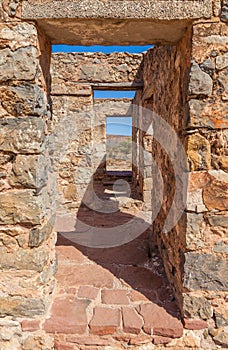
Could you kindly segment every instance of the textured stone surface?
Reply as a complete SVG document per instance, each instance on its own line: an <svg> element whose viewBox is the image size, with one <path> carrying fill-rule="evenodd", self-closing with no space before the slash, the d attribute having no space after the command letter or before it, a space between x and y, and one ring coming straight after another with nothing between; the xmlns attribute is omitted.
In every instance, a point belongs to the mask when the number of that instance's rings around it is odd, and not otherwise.
<svg viewBox="0 0 228 350"><path fill-rule="evenodd" d="M124 307L123 309L122 307L123 323L123 328L126 333L130 333L139 334L141 330L143 325L143 320L141 316L137 313L135 309Z"/></svg>
<svg viewBox="0 0 228 350"><path fill-rule="evenodd" d="M7 350L54 349L53 337L59 350L96 350L101 347L117 349L129 347L135 350L162 349L165 343L171 349L213 349L227 346L225 300L226 276L224 270L227 251L227 190L225 174L228 170L227 87L227 1L127 1L80 1L70 2L41 0L37 1L2 0L0 4L0 75L1 85L0 124L0 213L1 273L0 284L1 294L0 311L2 316L0 324L0 349ZM54 208L51 197L54 191L53 183L46 187L47 173L51 164L48 160L49 132L53 131L58 139L61 181L61 192L66 202L80 204L78 198L82 193L93 159L93 151L98 155L105 150L99 144L95 146L94 139L104 136L106 111L103 105L101 128L95 128L90 110L93 105L92 88L110 89L113 81L113 88L137 89L136 102L155 112L170 124L186 146L191 170L191 182L188 188L187 213L169 233L163 234L162 227L175 195L175 169L166 149L162 150L156 142L139 130L135 130L135 140L152 152L161 172L163 181L152 180L151 154L147 158L139 149L134 148L136 163L145 167L135 180L146 202L144 211L163 189L163 202L161 210L153 226L154 236L140 239L130 245L110 251L98 250L94 252L89 249L67 245L61 249L56 302L53 308L62 306L63 321L56 310L56 320L52 317L48 326L59 329L48 337L44 330L37 330L52 298L56 265L53 249L55 242L51 224L45 219L47 208ZM126 54L61 55L61 75L53 72L53 117L51 118L46 96L50 88L49 64L50 44L45 36L45 31L53 42L80 44L120 44L171 43L175 45L158 47L141 56ZM91 339L88 324L93 316L93 309L101 307L120 312L123 318L110 334ZM173 318L177 308L158 261L154 254L154 243L149 247L148 241L156 241L163 259L167 275L176 292L176 298L182 306L183 276L185 283L184 308L182 312L188 319L188 328L181 339L170 340L170 332L178 333L180 329ZM96 217L85 211L81 217L89 224L104 225L119 224L118 216ZM155 318L155 332L162 335L152 336L141 330L143 320L138 311L145 302L154 313L145 312L145 330L151 332L151 318ZM20 21L22 4L22 13L30 8L32 17L38 15L39 34L34 24ZM56 134L56 123L65 118L66 127ZM65 331L83 332L83 337L61 335ZM176 148L174 138L168 137L168 151ZM147 123L137 115L139 129ZM77 129L81 137L78 148L79 137L71 138ZM189 88L190 56L193 62ZM106 109L111 113L116 113L109 103ZM25 322L21 329L21 318L34 319ZM74 171L77 164L81 164L79 173ZM209 329L202 330L207 325L202 319L207 320ZM76 322L83 314L84 320ZM191 142L185 143L186 135ZM156 309L162 307L158 316ZM188 101L191 112L188 116ZM128 307L119 306L128 302ZM194 18L201 19L191 23ZM154 192L150 194L153 184Z"/></svg>
<svg viewBox="0 0 228 350"><path fill-rule="evenodd" d="M220 226L228 228L228 213L224 212L218 215L214 215L212 214L207 216L207 220L209 221L210 225L215 226Z"/></svg>
<svg viewBox="0 0 228 350"><path fill-rule="evenodd" d="M194 318L197 316L201 319L206 320L211 318L213 314L213 310L211 305L209 301L202 296L197 296L184 294L183 303L184 301L184 313L186 317L189 317Z"/></svg>
<svg viewBox="0 0 228 350"><path fill-rule="evenodd" d="M45 306L45 301L43 298L41 299L24 298L20 297L2 297L4 296L0 297L0 311L2 316L8 316L6 315L25 317L32 317L35 315L41 315L45 312L46 304Z"/></svg>
<svg viewBox="0 0 228 350"><path fill-rule="evenodd" d="M215 343L221 345L219 346L224 346L224 348L227 348L228 346L228 335L226 331L222 331L222 332L215 336L213 339L215 342Z"/></svg>
<svg viewBox="0 0 228 350"><path fill-rule="evenodd" d="M66 333L64 334L73 333L84 333L87 326L87 322L86 309L89 303L86 301L77 301L73 298L63 299L59 299L55 300L55 303L52 308L50 312L51 313L51 317L45 321L44 328L48 333Z"/></svg>
<svg viewBox="0 0 228 350"><path fill-rule="evenodd" d="M228 22L228 4L227 0L223 0L222 8L221 19L222 21L227 22Z"/></svg>
<svg viewBox="0 0 228 350"><path fill-rule="evenodd" d="M222 291L226 291L228 284L228 271L226 261L225 259L217 257L211 254L187 253L185 255L185 269L184 286L190 290L203 290Z"/></svg>
<svg viewBox="0 0 228 350"><path fill-rule="evenodd" d="M41 153L42 148L45 136L45 125L44 121L39 118L31 118L21 119L11 118L13 119L0 120L0 150L9 152L20 153Z"/></svg>
<svg viewBox="0 0 228 350"><path fill-rule="evenodd" d="M47 108L47 103L44 92L37 86L33 84L27 84L16 86L2 87L0 90L0 96L2 101L2 105L5 110L10 114L16 116L35 115L37 116L46 115L47 111L46 106Z"/></svg>
<svg viewBox="0 0 228 350"><path fill-rule="evenodd" d="M24 4L22 14L24 18L49 18L44 16L45 13L50 18L56 18L60 17L67 18L94 17L99 18L106 17L114 18L118 17L127 18L132 18L132 16L136 18L141 18L172 19L197 18L203 16L210 17L212 8L210 2L206 1L194 1L194 8L192 5L193 1L182 1L182 4L178 4L178 1L166 1L165 7L161 0L155 3L151 0L144 8L142 1L127 0L123 2L120 7L115 1L112 1L108 4L104 4L99 0L94 1L89 3L89 9L88 6L88 2L84 1L76 1L72 4L65 1L65 6L59 1L55 1L51 0L41 3L37 7L36 1L31 0Z"/></svg>
<svg viewBox="0 0 228 350"><path fill-rule="evenodd" d="M29 233L29 237L28 246L33 248L34 247L38 247L52 234L53 230L53 223L51 219L49 222L41 227L32 229Z"/></svg>
<svg viewBox="0 0 228 350"><path fill-rule="evenodd" d="M63 285L74 286L86 285L91 284L95 286L95 287L99 287L103 286L108 288L113 287L113 283L114 277L112 273L105 269L100 266L96 267L96 265L84 265L76 275L73 267L67 266L62 266L58 271L58 276L61 277Z"/></svg>
<svg viewBox="0 0 228 350"><path fill-rule="evenodd" d="M202 320L190 319L185 319L184 322L184 327L187 329L198 330L207 328L208 326L207 322Z"/></svg>
<svg viewBox="0 0 228 350"><path fill-rule="evenodd" d="M203 246L202 238L201 229L203 222L203 216L202 214L188 213L187 216L187 223L186 242L186 248L189 250L193 250L198 249Z"/></svg>
<svg viewBox="0 0 228 350"><path fill-rule="evenodd" d="M23 331L32 331L32 332L36 331L40 329L40 321L38 320L26 320L26 319L21 322L21 326Z"/></svg>
<svg viewBox="0 0 228 350"><path fill-rule="evenodd" d="M227 182L219 181L215 179L211 184L209 184L204 188L203 193L203 197L205 205L209 210L215 210L213 209L222 210L227 210L228 206L228 187Z"/></svg>
<svg viewBox="0 0 228 350"><path fill-rule="evenodd" d="M0 223L3 224L16 224L16 223L37 225L41 223L44 213L42 213L42 205L41 198L34 195L34 192L31 190L14 190L9 192L4 193L0 193L0 201L1 205L0 216Z"/></svg>
<svg viewBox="0 0 228 350"><path fill-rule="evenodd" d="M11 252L7 252L7 249L3 247L0 250L1 253L0 264L1 269L14 269L12 268L19 270L34 270L39 272L43 272L44 268L48 261L49 257L48 251L42 250L44 249L34 250L30 250L18 249Z"/></svg>
<svg viewBox="0 0 228 350"><path fill-rule="evenodd" d="M188 127L206 127L216 129L227 128L228 124L227 116L228 110L227 103L223 102L213 101L212 103L199 100L195 99L191 99L189 103L190 111L190 117L188 123Z"/></svg>
<svg viewBox="0 0 228 350"><path fill-rule="evenodd" d="M201 70L199 66L196 62L193 62L192 64L190 76L190 81L189 86L190 94L197 95L204 95L209 96L212 94L213 82L213 81L209 75Z"/></svg>
<svg viewBox="0 0 228 350"><path fill-rule="evenodd" d="M210 169L211 160L210 145L209 141L201 135L197 133L189 136L188 135L187 141L186 139L188 149L187 150L188 157L190 165L190 170L192 171L201 170L205 170Z"/></svg>
<svg viewBox="0 0 228 350"><path fill-rule="evenodd" d="M81 298L91 299L92 300L97 298L99 291L99 289L91 286L80 286L78 292L78 297Z"/></svg>
<svg viewBox="0 0 228 350"><path fill-rule="evenodd" d="M93 334L103 335L107 334L111 334L115 332L120 325L120 312L118 309L114 309L102 307L98 307L94 309L94 314L89 326L92 333Z"/></svg>
<svg viewBox="0 0 228 350"><path fill-rule="evenodd" d="M219 70L223 69L228 67L228 53L224 53L223 55L220 55L216 57L216 68Z"/></svg>
<svg viewBox="0 0 228 350"><path fill-rule="evenodd" d="M129 300L128 295L127 297L128 292L123 290L105 290L105 288L102 292L102 302L105 304L114 304L125 305L129 304Z"/></svg>
<svg viewBox="0 0 228 350"><path fill-rule="evenodd" d="M156 305L146 304L141 305L138 311L143 316L144 320L144 324L143 328L146 333L151 334L157 335L161 335L174 338L179 337L183 334L183 327L181 321L173 317L169 314L163 309ZM163 312L166 315L162 315Z"/></svg>
<svg viewBox="0 0 228 350"><path fill-rule="evenodd" d="M13 186L25 188L40 188L47 184L48 176L48 169L47 158L42 155L35 156L27 155L18 155L13 163L12 172L9 177L9 181L12 187Z"/></svg>
<svg viewBox="0 0 228 350"><path fill-rule="evenodd" d="M20 48L14 52L11 51L7 48L0 51L0 63L1 61L0 68L1 68L0 75L0 81L3 82L7 81L11 79L20 80L30 80L34 79L37 72L38 64L37 55L38 57L36 48L31 46L32 47Z"/></svg>

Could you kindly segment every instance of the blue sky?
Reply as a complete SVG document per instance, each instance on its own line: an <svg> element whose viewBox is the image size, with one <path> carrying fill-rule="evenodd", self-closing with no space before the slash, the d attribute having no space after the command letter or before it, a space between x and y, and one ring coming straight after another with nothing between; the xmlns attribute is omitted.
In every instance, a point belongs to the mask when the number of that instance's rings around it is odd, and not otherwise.
<svg viewBox="0 0 228 350"><path fill-rule="evenodd" d="M106 90L108 91L102 90L94 90L94 98L131 98L133 99L135 95L135 91L116 91Z"/></svg>
<svg viewBox="0 0 228 350"><path fill-rule="evenodd" d="M118 135L131 136L132 134L132 118L130 117L107 117L106 120L106 133L110 135Z"/></svg>
<svg viewBox="0 0 228 350"><path fill-rule="evenodd" d="M120 52L139 53L145 51L149 50L148 49L153 47L153 45L137 46L101 46L97 45L91 46L80 46L60 45L53 45L52 48L52 52L101 52L105 53Z"/></svg>
<svg viewBox="0 0 228 350"><path fill-rule="evenodd" d="M139 46L80 46L58 45L52 45L52 52L102 52L108 54L108 53L119 52L140 53L148 50L153 47L153 45ZM128 117L107 117L106 124L107 134L119 135L132 136L132 118ZM94 98L133 98L135 94L135 91L109 91L96 90L94 93Z"/></svg>

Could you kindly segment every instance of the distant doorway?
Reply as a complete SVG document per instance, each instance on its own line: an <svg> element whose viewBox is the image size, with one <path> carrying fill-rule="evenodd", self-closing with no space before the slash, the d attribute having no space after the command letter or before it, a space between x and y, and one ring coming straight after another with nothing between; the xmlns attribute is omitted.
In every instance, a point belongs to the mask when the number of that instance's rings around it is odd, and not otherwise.
<svg viewBox="0 0 228 350"><path fill-rule="evenodd" d="M107 116L106 121L106 172L132 172L132 116Z"/></svg>

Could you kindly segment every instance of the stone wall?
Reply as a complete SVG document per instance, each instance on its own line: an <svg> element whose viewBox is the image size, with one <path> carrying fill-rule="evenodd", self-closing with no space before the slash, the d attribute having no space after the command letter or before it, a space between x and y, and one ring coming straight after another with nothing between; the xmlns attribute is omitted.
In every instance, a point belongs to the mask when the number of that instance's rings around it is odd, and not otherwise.
<svg viewBox="0 0 228 350"><path fill-rule="evenodd" d="M170 130L161 130L160 135L153 117L154 114L157 121L160 119L159 124L163 120L171 126L174 134L176 134L180 140L183 140L183 131L187 118L186 98L187 94L188 74L190 70L190 31L188 31L184 39L175 46L156 47L148 52L145 57L144 64L144 88L139 102L142 107L139 111L138 129L140 150L138 156L139 167L141 174L139 174L139 185L144 197L145 202L152 202L152 215L154 219L153 226L153 239L157 241L167 274L176 292L176 297L181 305L182 291L182 276L183 256L185 249L185 220L184 216L171 232L163 233L163 227L167 216L171 208L172 203L174 199L175 185L174 161L170 157L170 149L177 155L178 154L177 141L170 132ZM152 159L156 162L158 169L155 168ZM140 98L140 94L135 100Z"/></svg>
<svg viewBox="0 0 228 350"><path fill-rule="evenodd" d="M157 47L146 54L144 62L144 88L141 98L139 92L136 100L143 108L151 110L168 122L176 132L186 150L189 168L189 183L186 189L187 195L186 209L178 223L170 232L163 232L163 226L171 207L175 191L175 177L173 165L167 154L167 149L163 149L155 137L147 137L146 133L140 137L139 130L139 142L145 149L149 143L151 151L161 171L163 180L163 204L158 216L154 222L153 228L166 270L167 275L176 293L187 327L194 329L203 325L202 320L206 321L208 329L204 334L205 338L210 344L212 338L215 343L221 346L227 346L225 327L227 323L226 293L227 289L227 272L226 268L227 246L227 211L228 205L227 188L228 172L227 163L227 58L227 23L227 5L225 1L221 10L221 2L217 0L214 4L214 18L209 22L196 22L193 26L193 37L191 31L186 33L185 38L175 46L169 47ZM153 176L152 209L161 189L160 182ZM167 144L175 150L175 140L170 138ZM138 154L138 162L144 163L145 157ZM148 114L143 112L138 124L143 123L143 116ZM139 182L141 189L144 185L143 176Z"/></svg>
<svg viewBox="0 0 228 350"><path fill-rule="evenodd" d="M227 57L227 36L228 32L227 21L227 1L223 1L222 6L220 1L214 1L214 16L209 23L198 22L193 25L192 50L191 56L192 60L188 98L189 116L185 127L186 133L186 147L190 171L187 206L187 224L185 262L183 276L184 316L190 318L207 320L210 334L214 337L214 341L222 346L227 346L224 328L227 324L227 311L226 294L228 283L226 264L227 253L228 183L228 136L227 103L228 64Z"/></svg>
<svg viewBox="0 0 228 350"><path fill-rule="evenodd" d="M15 2L5 2L0 4L1 19L0 25L0 170L0 281L1 294L0 299L0 349L12 349L51 348L53 343L40 329L42 320L45 316L51 301L54 287L54 276L56 269L55 248L55 236L53 232L54 196L54 190L51 164L50 121L51 116L48 95L50 79L49 67L51 47L49 40L39 31L33 22L25 23L14 17L17 7ZM28 331L33 330L34 334Z"/></svg>

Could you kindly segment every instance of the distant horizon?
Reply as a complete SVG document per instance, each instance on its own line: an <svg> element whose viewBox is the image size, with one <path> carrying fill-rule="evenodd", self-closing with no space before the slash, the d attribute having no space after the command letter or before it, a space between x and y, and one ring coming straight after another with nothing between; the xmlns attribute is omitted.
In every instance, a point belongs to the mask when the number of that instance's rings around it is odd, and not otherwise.
<svg viewBox="0 0 228 350"><path fill-rule="evenodd" d="M111 116L106 118L106 133L107 135L120 136L132 136L132 117L130 116L122 117L124 116L117 117L119 116L113 117Z"/></svg>

